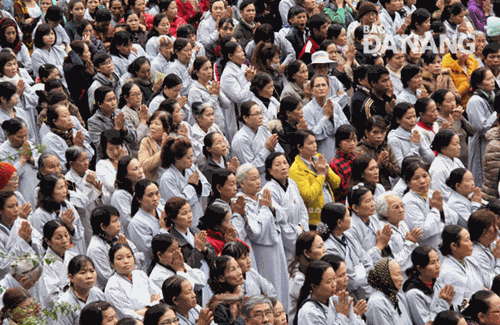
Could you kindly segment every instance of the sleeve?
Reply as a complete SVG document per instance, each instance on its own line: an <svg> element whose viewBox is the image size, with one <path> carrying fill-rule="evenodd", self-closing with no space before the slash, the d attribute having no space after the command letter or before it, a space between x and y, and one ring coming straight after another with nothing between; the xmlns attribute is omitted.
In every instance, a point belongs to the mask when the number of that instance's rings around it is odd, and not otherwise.
<svg viewBox="0 0 500 325"><path fill-rule="evenodd" d="M329 325L344 325L351 324L350 320L345 316L343 314L337 313L335 319L328 319L327 316L326 311L321 310L317 307L315 303L311 302L306 302L300 309L298 312L297 317L298 324L306 324Z"/></svg>
<svg viewBox="0 0 500 325"><path fill-rule="evenodd" d="M240 164L251 163L255 167L261 172L264 167L266 158L271 152L263 145L261 149L257 153L253 152L252 146L253 144L250 139L244 138L242 137L234 139L237 141L233 141L232 146L234 154L239 160Z"/></svg>
<svg viewBox="0 0 500 325"><path fill-rule="evenodd" d="M126 133L124 136L125 143L131 144L133 143L140 142L140 140L138 136L138 129L136 129L130 121L125 120L125 123Z"/></svg>
<svg viewBox="0 0 500 325"><path fill-rule="evenodd" d="M24 254L27 252L34 253L33 249L31 247L28 242L21 238L17 233L18 230L17 227L12 229L17 232L15 234L11 233L8 238L4 241L2 237L8 237L2 232L0 239L0 253L2 256L0 259L0 270L2 274L7 274L12 263L14 262L15 258ZM9 240L12 236L14 240Z"/></svg>
<svg viewBox="0 0 500 325"><path fill-rule="evenodd" d="M33 72L35 76L35 77L39 77L38 72L39 69L46 61L43 57L39 50L34 50L34 51L32 55L32 60Z"/></svg>
<svg viewBox="0 0 500 325"><path fill-rule="evenodd" d="M257 214L252 213L247 209L248 222L246 225L247 234L250 240L255 243L261 245L266 246L270 246L277 243L278 241L276 237L277 235L277 231L275 223L274 216L270 210L266 207L260 207Z"/></svg>
<svg viewBox="0 0 500 325"><path fill-rule="evenodd" d="M145 224L135 219L138 215L136 214L131 221L128 226L128 234L132 242L136 245L137 249L141 252L146 256L150 256L152 251L151 244L153 235L149 227ZM133 221L136 220L137 222Z"/></svg>
<svg viewBox="0 0 500 325"><path fill-rule="evenodd" d="M322 175L318 175L313 178L313 175L308 173L302 169L296 168L292 168L290 171L290 177L294 180L298 187L301 195L304 201L308 203L312 203L316 201L319 195L322 194L323 185L325 181L325 176ZM340 182L340 178L332 171L331 173L337 177Z"/></svg>
<svg viewBox="0 0 500 325"><path fill-rule="evenodd" d="M328 8L324 8L324 12L330 19L332 23L336 23L342 26L346 25L345 24L345 15L344 8L339 8L336 10L326 7Z"/></svg>
<svg viewBox="0 0 500 325"><path fill-rule="evenodd" d="M102 163L98 163L96 167L96 173L99 178L103 183L104 188L110 193L114 192L115 188L114 184L115 182L116 177L112 170Z"/></svg>
<svg viewBox="0 0 500 325"><path fill-rule="evenodd" d="M195 268L191 268L189 265L185 264L186 272L186 273L182 272L178 272L179 275L181 275L191 281L191 282L193 286L194 290L198 290L207 285L207 279L205 274L202 270ZM180 273L184 273L185 274L180 274Z"/></svg>
<svg viewBox="0 0 500 325"><path fill-rule="evenodd" d="M324 115L316 122L313 114L312 109L304 109L304 117L308 125L308 129L312 131L315 135L317 141L321 141L326 139L326 138L334 136L335 132L334 126L330 120Z"/></svg>
<svg viewBox="0 0 500 325"><path fill-rule="evenodd" d="M59 287L59 279L58 275L54 269L44 266L42 274L39 281L39 296L41 303L42 308L47 309L51 309L51 303L55 303L61 295L63 293L62 288Z"/></svg>
<svg viewBox="0 0 500 325"><path fill-rule="evenodd" d="M444 278L440 276L436 281L433 288L434 289L434 293L431 305L431 316L430 314L431 319L434 319L437 314L442 311L449 310L451 306L444 300L438 297L441 291L447 283L444 283Z"/></svg>
<svg viewBox="0 0 500 325"><path fill-rule="evenodd" d="M123 192L119 192L115 191L111 198L111 205L115 207L119 211L120 215L120 220L123 231L127 231L126 236L128 233L128 226L132 217L131 214L131 203Z"/></svg>
<svg viewBox="0 0 500 325"><path fill-rule="evenodd" d="M43 138L42 143L45 147L45 151L49 153L51 153L57 156L60 162L62 168L62 172L63 174L67 172L66 165L65 150L63 143L64 141L59 137L53 134L48 134Z"/></svg>
<svg viewBox="0 0 500 325"><path fill-rule="evenodd" d="M497 112L495 112L488 117L488 113L483 108L482 100L470 100L467 106L467 113L469 118L469 122L471 123L474 128L476 132L479 132L479 134L483 135L492 127L495 122L497 118Z"/></svg>
<svg viewBox="0 0 500 325"><path fill-rule="evenodd" d="M278 33L275 33L275 37L281 52L281 57L285 57L282 63L287 64L296 59L296 54L294 49L291 43L284 37Z"/></svg>
<svg viewBox="0 0 500 325"><path fill-rule="evenodd" d="M160 188L161 197L166 201L170 198L175 196L184 198L189 202L192 207L199 199L195 189L192 185L188 184L182 188L178 186L183 186L179 181L175 179L173 175L167 171L161 179Z"/></svg>
<svg viewBox="0 0 500 325"><path fill-rule="evenodd" d="M341 178L333 171L331 167L329 167L328 180L327 180L332 190L336 189L340 186L341 180Z"/></svg>
<svg viewBox="0 0 500 325"><path fill-rule="evenodd" d="M402 160L403 161L406 156L403 150L403 145L399 139L395 136L392 137L388 136L388 142L392 149L398 163L398 165L401 169ZM419 150L420 146L418 143L410 142L410 152L407 156L415 155L416 156L420 156Z"/></svg>
<svg viewBox="0 0 500 325"><path fill-rule="evenodd" d="M430 146L430 142L429 144L427 140L426 141L424 136L422 136L421 139L420 147L419 151L420 155L426 164L431 165L434 159L435 159L435 155Z"/></svg>
<svg viewBox="0 0 500 325"><path fill-rule="evenodd" d="M223 74L221 80L221 86L224 93L230 100L238 105L240 105L247 101L252 99L253 95L250 89L250 82L248 82L244 76L240 77L240 76L229 75ZM241 79L245 78L245 83L241 84L237 78Z"/></svg>
<svg viewBox="0 0 500 325"><path fill-rule="evenodd" d="M416 289L412 289L406 293L407 300L408 302L409 312L414 325L424 325L431 321L431 310L428 308L430 307L422 291Z"/></svg>
<svg viewBox="0 0 500 325"><path fill-rule="evenodd" d="M256 272L254 273L256 273L259 280L259 285L261 293L266 297L271 298L277 298L277 295L276 290L271 282L270 282L265 278Z"/></svg>
<svg viewBox="0 0 500 325"><path fill-rule="evenodd" d="M92 260L94 264L97 275L97 282L105 286L108 280L113 274L113 270L110 265L109 260L108 253L104 246L98 246L88 251L87 254Z"/></svg>
<svg viewBox="0 0 500 325"><path fill-rule="evenodd" d="M86 245L84 235L84 228L80 217L76 209L77 208L75 208L71 206L71 208L75 217L73 223L75 231L71 238L75 245L77 247L80 254L85 255L86 251Z"/></svg>
<svg viewBox="0 0 500 325"><path fill-rule="evenodd" d="M132 307L130 300L122 289L117 285L113 286L107 286L105 291L106 301L115 307L118 315L120 319L128 317L141 320L144 318L139 316Z"/></svg>
<svg viewBox="0 0 500 325"><path fill-rule="evenodd" d="M73 122L75 125L76 130L82 132L84 136L84 148L88 155L89 160L92 160L92 158L94 154L94 150L91 145L91 140L89 132L88 132L76 118L72 118Z"/></svg>
<svg viewBox="0 0 500 325"><path fill-rule="evenodd" d="M161 164L161 151L159 151L152 155L148 149L148 138L143 138L141 142L138 154L138 159L142 166L145 171L149 171L159 167L158 166Z"/></svg>
<svg viewBox="0 0 500 325"><path fill-rule="evenodd" d="M391 306L387 306L382 300L375 300L377 301L370 300L368 304L366 315L367 325L393 324L394 324L390 308L395 309Z"/></svg>
<svg viewBox="0 0 500 325"><path fill-rule="evenodd" d="M405 207L405 218L404 220L407 224L410 230L412 230L415 228L420 228L422 231L422 235L421 240L425 241L426 239L436 235L440 235L444 227L440 217L440 212L436 208L432 208L426 216L422 210L417 203L412 200L403 200Z"/></svg>
<svg viewBox="0 0 500 325"><path fill-rule="evenodd" d="M400 251L395 251L392 246L391 242L390 240L389 245L394 256L394 258L398 263L401 266L407 265L411 265L411 255L413 251L418 245L417 243L414 243L408 240L405 240L403 247Z"/></svg>
<svg viewBox="0 0 500 325"><path fill-rule="evenodd" d="M98 119L94 116L94 117L89 119L87 122L88 130L91 143L93 143L96 148L99 147L100 143L100 138L101 134L104 130L102 123L99 123Z"/></svg>
<svg viewBox="0 0 500 325"><path fill-rule="evenodd" d="M389 175L394 178L398 176L400 172L400 168L398 162L398 161L391 146L388 143L386 150L387 150L389 154L389 158L386 162L382 164L382 167L388 171L389 171Z"/></svg>

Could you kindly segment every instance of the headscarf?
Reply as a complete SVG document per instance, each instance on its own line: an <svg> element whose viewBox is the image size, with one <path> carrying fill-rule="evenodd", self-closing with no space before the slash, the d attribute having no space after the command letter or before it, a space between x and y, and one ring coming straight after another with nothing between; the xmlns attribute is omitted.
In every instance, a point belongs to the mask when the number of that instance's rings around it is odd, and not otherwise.
<svg viewBox="0 0 500 325"><path fill-rule="evenodd" d="M398 303L399 301L397 295L399 291L394 284L390 274L389 265L390 261L394 259L386 257L379 260L375 265L369 272L367 280L370 285L375 289L381 291L384 295L388 297L400 315L401 315L401 311Z"/></svg>
<svg viewBox="0 0 500 325"><path fill-rule="evenodd" d="M7 47L12 48L16 55L21 49L22 43L20 39L19 34L18 27L15 21L9 18L5 18L1 20L0 27L0 31L1 35L4 35L0 38L5 39L5 30L9 27L14 27L16 31L17 37L16 36L17 44L0 44L4 47Z"/></svg>

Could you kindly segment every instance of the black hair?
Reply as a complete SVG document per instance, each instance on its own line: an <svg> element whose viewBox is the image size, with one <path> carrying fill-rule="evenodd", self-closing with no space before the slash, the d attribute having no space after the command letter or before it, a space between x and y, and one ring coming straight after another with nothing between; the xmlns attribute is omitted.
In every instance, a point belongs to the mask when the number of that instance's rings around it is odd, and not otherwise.
<svg viewBox="0 0 500 325"><path fill-rule="evenodd" d="M493 278L492 286L491 287L491 291L498 295L500 294L500 273Z"/></svg>
<svg viewBox="0 0 500 325"><path fill-rule="evenodd" d="M20 41L19 32L17 28L15 27L16 23L13 19L7 18L3 18L0 24L0 46L3 48L8 48L13 49L18 45ZM5 33L8 27L14 27L16 33L16 37L12 43L7 42L6 38Z"/></svg>
<svg viewBox="0 0 500 325"><path fill-rule="evenodd" d="M421 68L416 65L410 64L405 66L404 66L401 71L401 81L403 85L404 88L407 88L409 83L413 77L417 75L421 72Z"/></svg>
<svg viewBox="0 0 500 325"><path fill-rule="evenodd" d="M421 168L423 169L427 172L428 168L421 159L420 157L412 156L411 156L404 158L401 170L402 177L407 184L409 184L414 175L417 170Z"/></svg>
<svg viewBox="0 0 500 325"><path fill-rule="evenodd" d="M440 248L440 250L443 256L447 256L451 254L452 254L451 245L451 244L455 243L458 247L461 239L460 232L464 229L466 229L461 226L457 225L449 225L444 228L444 229L441 235L442 239L442 244Z"/></svg>
<svg viewBox="0 0 500 325"><path fill-rule="evenodd" d="M89 25L93 26L92 25L88 20L84 19L82 21L78 23L77 28L77 33L79 36L83 36L83 33L87 26ZM73 49L73 46L70 47ZM73 44L74 40L72 43Z"/></svg>
<svg viewBox="0 0 500 325"><path fill-rule="evenodd" d="M272 153L268 155L265 161L265 176L266 180L270 181L273 177L270 172L269 170L272 169L272 165L274 161L277 157L284 156L286 161L288 162L284 153L275 151L275 152Z"/></svg>
<svg viewBox="0 0 500 325"><path fill-rule="evenodd" d="M147 270L147 275L149 276L156 265L159 261L158 253L162 254L171 246L172 246L177 239L171 235L167 233L161 233L154 236L151 242L151 249L153 254L153 258ZM171 267L164 265L163 266L171 269ZM171 271L175 272L173 269Z"/></svg>
<svg viewBox="0 0 500 325"><path fill-rule="evenodd" d="M168 227L174 226L175 224L174 220L178 218L177 217L180 211L185 205L190 203L188 201L181 197L174 197L176 196L169 198L166 202L164 207L165 217L165 222Z"/></svg>
<svg viewBox="0 0 500 325"><path fill-rule="evenodd" d="M423 53L421 57L422 59L424 64L429 65L427 64L432 64L438 56L441 57L438 54L433 52L434 51L428 50L427 51Z"/></svg>
<svg viewBox="0 0 500 325"><path fill-rule="evenodd" d="M471 320L479 323L478 314L480 313L487 314L490 308L489 299L495 295L492 291L480 290L473 294L469 300L468 305L462 312L463 316Z"/></svg>
<svg viewBox="0 0 500 325"><path fill-rule="evenodd" d="M322 13L320 14L316 14L311 17L307 22L307 27L308 27L310 31L312 36L314 36L314 29L319 30L320 30L323 25L325 24L329 24L330 22L329 18L324 14Z"/></svg>
<svg viewBox="0 0 500 325"><path fill-rule="evenodd" d="M133 159L136 159L131 156L124 156L119 159L118 164L116 177L115 182L115 188L124 190L128 192L132 195L134 194L134 190L133 186L132 181L127 178L128 170L128 166Z"/></svg>
<svg viewBox="0 0 500 325"><path fill-rule="evenodd" d="M414 105L405 102L401 102L394 107L392 120L391 129L397 129L399 126L400 122L399 122L409 110L414 109Z"/></svg>
<svg viewBox="0 0 500 325"><path fill-rule="evenodd" d="M56 219L57 220L51 220L45 223L43 227L43 239L42 246L46 249L49 247L47 241L51 241L53 236L54 236L55 231L61 227L63 227L67 230L68 230L67 226L61 221Z"/></svg>
<svg viewBox="0 0 500 325"><path fill-rule="evenodd" d="M163 302L171 306L175 306L174 299L179 296L182 292L182 284L184 281L188 281L186 278L179 275L174 275L164 280L162 287L163 298Z"/></svg>
<svg viewBox="0 0 500 325"><path fill-rule="evenodd" d="M460 321L463 317L459 312L451 310L445 310L437 314L434 320L433 324L440 325L458 325Z"/></svg>
<svg viewBox="0 0 500 325"><path fill-rule="evenodd" d="M371 116L371 117L367 119L366 126L366 131L369 132L371 131L376 127L380 129L384 132L387 132L387 124L385 120L381 116L377 115L373 116Z"/></svg>
<svg viewBox="0 0 500 325"><path fill-rule="evenodd" d="M230 213L229 209L221 205L217 204L213 204L208 206L206 210L204 215L200 219L198 228L201 230L216 230L224 221L228 213Z"/></svg>
<svg viewBox="0 0 500 325"><path fill-rule="evenodd" d="M209 197L208 201L208 205L211 205L216 199L220 199L220 193L217 187L220 186L220 187L224 187L229 177L234 174L231 170L227 169L216 169L212 175L212 191Z"/></svg>
<svg viewBox="0 0 500 325"><path fill-rule="evenodd" d="M491 71L489 68L483 67L477 69L473 71L470 77L470 85L472 89L472 90L476 91L479 87L483 82L486 77L486 72Z"/></svg>
<svg viewBox="0 0 500 325"><path fill-rule="evenodd" d="M353 69L353 82L355 86L360 86L360 80L367 78L368 71L368 67L365 65L361 65Z"/></svg>
<svg viewBox="0 0 500 325"><path fill-rule="evenodd" d="M191 35L196 35L196 29L193 25L189 24L187 24L180 26L177 30L177 37L180 38L184 38L188 39Z"/></svg>
<svg viewBox="0 0 500 325"><path fill-rule="evenodd" d="M110 249L108 254L109 262L110 260L110 265L114 264L115 255L120 249L125 248L129 249L135 260L135 257L133 251L130 246L126 243L115 243Z"/></svg>
<svg viewBox="0 0 500 325"><path fill-rule="evenodd" d="M484 59L487 59L488 55L498 53L500 50L500 43L496 42L491 42L484 47L482 52Z"/></svg>
<svg viewBox="0 0 500 325"><path fill-rule="evenodd" d="M389 72L385 67L377 65L373 65L369 67L368 72L368 81L370 85L373 83L378 83L378 82L383 75L389 75Z"/></svg>
<svg viewBox="0 0 500 325"><path fill-rule="evenodd" d="M299 60L294 60L292 61L286 65L284 72L284 74L289 82L296 82L294 76L300 69L302 65L306 65L305 64L303 61Z"/></svg>
<svg viewBox="0 0 500 325"><path fill-rule="evenodd" d="M117 47L123 45L127 45L132 43L132 39L130 33L127 31L120 31L115 33L112 39L109 51L109 54L112 55L120 57L122 55L118 49Z"/></svg>
<svg viewBox="0 0 500 325"><path fill-rule="evenodd" d="M369 167L370 163L373 159L376 163L376 159L372 156L366 153L361 153L356 155L351 164L351 184L354 185L358 184L360 182L365 183L365 186L370 186L373 184L366 184L364 177L365 170ZM377 166L378 168L378 163Z"/></svg>
<svg viewBox="0 0 500 325"><path fill-rule="evenodd" d="M127 105L127 98L131 97L130 96L130 93L133 87L137 86L140 90L140 87L135 82L131 81L129 81L122 86L122 90L120 96L118 104L118 108L120 108L120 109ZM142 90L141 92L141 97L142 95Z"/></svg>
<svg viewBox="0 0 500 325"><path fill-rule="evenodd" d="M371 191L366 187L364 186L358 186L360 187L353 188L349 191L348 195L348 199L349 205L352 211L352 207L355 205L359 207L361 203L363 196L369 192Z"/></svg>
<svg viewBox="0 0 500 325"><path fill-rule="evenodd" d="M296 5L296 6L291 7L289 11L288 12L287 20L288 22L295 17L302 13L306 13L306 11L304 7Z"/></svg>
<svg viewBox="0 0 500 325"><path fill-rule="evenodd" d="M105 235L104 231L101 226L102 225L106 227L110 225L112 216L116 216L120 217L119 211L114 207L110 205L104 205L94 209L91 214L90 222L93 233L93 235L98 235L100 236Z"/></svg>
<svg viewBox="0 0 500 325"><path fill-rule="evenodd" d="M252 93L256 96L258 96L260 91L262 91L269 83L273 82L273 80L269 74L264 72L258 72L253 78L251 82L250 89Z"/></svg>
<svg viewBox="0 0 500 325"><path fill-rule="evenodd" d="M467 9L460 3L454 3L454 4L446 6L443 10L441 16L441 20L443 23L451 18L451 14L452 15L456 16L461 14L461 12Z"/></svg>
<svg viewBox="0 0 500 325"><path fill-rule="evenodd" d="M39 67L38 72L39 77L43 84L46 80L50 75L54 69L58 69L57 68L55 65L46 63L48 64L44 64Z"/></svg>
<svg viewBox="0 0 500 325"><path fill-rule="evenodd" d="M336 229L339 221L344 219L346 214L347 210L346 206L340 203L328 203L323 206L321 213L321 222L327 225L329 231L325 233L321 233L320 235L325 241L329 236L331 231Z"/></svg>
<svg viewBox="0 0 500 325"><path fill-rule="evenodd" d="M218 132L209 132L204 138L203 155L208 158L211 157L212 157L212 155L208 150L207 148L211 148L213 144L215 135L217 134L223 135Z"/></svg>
<svg viewBox="0 0 500 325"><path fill-rule="evenodd" d="M442 88L437 90L433 93L432 93L430 98L433 99L438 107L439 109L439 105L441 105L444 101L447 94L451 92L451 90L446 88Z"/></svg>
<svg viewBox="0 0 500 325"><path fill-rule="evenodd" d="M110 87L106 86L102 86L98 88L97 88L94 93L94 103L93 112L95 112L99 106L99 104L101 104L104 102L105 98L108 93L113 92L114 94L114 89ZM116 99L116 95L115 93L115 97Z"/></svg>
<svg viewBox="0 0 500 325"><path fill-rule="evenodd" d="M246 7L253 4L254 6L255 4L253 0L243 0L240 5L239 8L240 11L244 11Z"/></svg>
<svg viewBox="0 0 500 325"><path fill-rule="evenodd" d="M182 84L182 79L181 81L180 77L175 74L171 73L166 76L163 80L161 88L158 91L155 95L161 94L167 99L165 96L164 92L164 88L171 89L177 86ZM172 112L169 113L173 113L173 110Z"/></svg>
<svg viewBox="0 0 500 325"><path fill-rule="evenodd" d="M64 16L64 12L59 6L53 5L48 8L44 17L45 21L54 21L52 22L62 21ZM37 47L38 47L36 44L34 45Z"/></svg>
<svg viewBox="0 0 500 325"><path fill-rule="evenodd" d="M100 68L100 67L107 59L111 59L111 58L110 54L106 53L99 53L94 56L93 63L96 68Z"/></svg>
<svg viewBox="0 0 500 325"><path fill-rule="evenodd" d="M16 61L17 64L17 59L15 55L10 52L5 52L1 51L0 54L0 75L3 76L4 74L4 69L6 64L11 61Z"/></svg>
<svg viewBox="0 0 500 325"><path fill-rule="evenodd" d="M148 186L152 185L156 185L157 188L159 188L157 183L148 179L143 179L138 182L137 182L135 186L133 199L131 205L131 216L133 216L138 212L141 205L142 204L138 201L143 199L145 194L145 192Z"/></svg>
<svg viewBox="0 0 500 325"><path fill-rule="evenodd" d="M221 42L221 48L220 52L223 58L222 62L225 66L226 63L230 61L229 55L234 55L234 54L238 47L242 47L236 42L230 41L228 42L224 42L226 43Z"/></svg>
<svg viewBox="0 0 500 325"><path fill-rule="evenodd" d="M416 114L419 118L421 114L425 114L427 110L427 108L433 101L431 98L427 97L421 97L423 98L418 98L414 106L416 113Z"/></svg>
<svg viewBox="0 0 500 325"><path fill-rule="evenodd" d="M166 312L170 310L174 311L174 309L170 306L164 303L161 303L157 304L153 305L155 306L148 307L148 308L144 316L144 323L142 324L149 324L153 325L159 324L160 319Z"/></svg>
<svg viewBox="0 0 500 325"><path fill-rule="evenodd" d="M305 274L305 280L300 290L299 296L297 302L296 313L295 317L298 318L299 311L303 303L313 291L313 285L317 288L322 281L325 271L332 267L329 263L320 260L311 262L307 268Z"/></svg>
<svg viewBox="0 0 500 325"><path fill-rule="evenodd" d="M488 202L486 209L487 209L500 216L500 199L496 198Z"/></svg>
<svg viewBox="0 0 500 325"><path fill-rule="evenodd" d="M412 13L411 17L411 21L409 26L410 30L416 30L418 25L416 24L421 25L426 21L431 18L431 14L430 13L427 9L423 8L419 8Z"/></svg>
<svg viewBox="0 0 500 325"><path fill-rule="evenodd" d="M446 181L446 185L452 189L456 191L456 186L460 184L463 180L463 178L467 172L468 170L465 168L454 168L456 169L452 170L449 176Z"/></svg>
<svg viewBox="0 0 500 325"><path fill-rule="evenodd" d="M168 168L172 165L175 164L176 160L180 160L187 154L188 150L192 148L192 145L190 140L183 137L179 138L175 138L171 137L173 138L169 138L161 150L161 166L164 168Z"/></svg>
<svg viewBox="0 0 500 325"><path fill-rule="evenodd" d="M335 133L335 146L340 149L340 145L341 141L348 140L352 137L357 135L356 134L356 129L350 124L346 124L339 126Z"/></svg>
<svg viewBox="0 0 500 325"><path fill-rule="evenodd" d="M260 108L256 102L252 101L247 101L243 103L240 108L240 113L239 120L245 124L244 117L248 117L250 116L250 112L252 107L256 106Z"/></svg>
<svg viewBox="0 0 500 325"><path fill-rule="evenodd" d="M431 145L432 150L436 151L439 153L445 148L449 146L454 136L456 135L452 130L448 129L442 129L436 134L434 139Z"/></svg>
<svg viewBox="0 0 500 325"><path fill-rule="evenodd" d="M483 235L491 226L496 224L497 216L492 212L486 209L481 209L476 211L471 214L467 223L467 227L469 231L470 237L471 242L478 242Z"/></svg>
<svg viewBox="0 0 500 325"><path fill-rule="evenodd" d="M224 255L233 257L236 261L237 260L249 254L250 250L246 244L240 241L232 241L234 242L229 242L225 244L222 250L220 255Z"/></svg>
<svg viewBox="0 0 500 325"><path fill-rule="evenodd" d="M7 135L14 135L18 132L25 127L27 127L27 125L23 119L17 117L7 120L5 120L1 125L2 129L6 132Z"/></svg>
<svg viewBox="0 0 500 325"><path fill-rule="evenodd" d="M255 44L257 44L262 41L262 42L267 43L274 43L275 39L274 31L272 25L270 24L263 24L261 25L255 29L254 36L254 40Z"/></svg>
<svg viewBox="0 0 500 325"><path fill-rule="evenodd" d="M331 39L339 37L343 29L344 29L343 26L334 23L329 26L327 34L327 39L331 40Z"/></svg>
<svg viewBox="0 0 500 325"><path fill-rule="evenodd" d="M190 44L190 42L188 39L184 38L178 38L174 41L173 48L173 52L171 57L171 61L176 61L174 60L178 59L178 54L176 53L182 51L186 46Z"/></svg>
<svg viewBox="0 0 500 325"><path fill-rule="evenodd" d="M158 13L154 18L153 22L153 26L150 31L148 35L148 39L149 39L154 36L161 36L156 28L157 27L158 27L163 19L165 18L169 19L167 15L163 13ZM184 25L184 26L179 27L177 31L179 32L182 27L187 26L188 25Z"/></svg>
<svg viewBox="0 0 500 325"><path fill-rule="evenodd" d="M225 281L219 280L224 277L227 266L230 261L234 260L234 258L229 256L221 256L215 258L213 262L210 266L210 276L208 280L208 283L214 295L226 293L233 293L233 287L229 283Z"/></svg>
<svg viewBox="0 0 500 325"><path fill-rule="evenodd" d="M111 130L106 130L101 133L100 140L100 145L102 157L102 159L109 159L109 157L106 152L108 143L109 144L118 145L123 145L124 140L119 130L114 129L109 129Z"/></svg>
<svg viewBox="0 0 500 325"><path fill-rule="evenodd" d="M97 302L92 302L86 305L81 311L79 319L79 325L98 324L102 324L103 318L103 312L107 311L110 308L114 308L112 305L105 301L95 301Z"/></svg>
<svg viewBox="0 0 500 325"><path fill-rule="evenodd" d="M37 207L40 207L47 212L51 213L59 209L60 205L66 206L64 202L58 203L53 200L53 195L56 185L59 180L64 180L62 176L58 174L50 174L42 177L39 185L39 189L37 199Z"/></svg>
<svg viewBox="0 0 500 325"><path fill-rule="evenodd" d="M3 211L5 206L6 201L13 196L15 196L17 197L15 193L11 191L6 191L8 192L0 192L0 211Z"/></svg>
<svg viewBox="0 0 500 325"><path fill-rule="evenodd" d="M342 263L345 263L343 259L340 257L336 255L330 254L326 254L328 255L324 255L321 259L321 261L327 262L334 270L335 272L338 270Z"/></svg>
<svg viewBox="0 0 500 325"><path fill-rule="evenodd" d="M141 56L141 57L136 58L133 62L129 64L127 71L134 77L137 78L137 74L140 70L142 65L147 64L145 63L151 64L149 58L148 60L145 56Z"/></svg>
<svg viewBox="0 0 500 325"><path fill-rule="evenodd" d="M298 107L302 104L300 100L299 101L296 97L290 96L286 96L280 100L280 110L278 113L278 117L282 122L287 120L287 116L286 113L295 111Z"/></svg>
<svg viewBox="0 0 500 325"><path fill-rule="evenodd" d="M80 254L72 258L68 264L67 269L68 275L75 275L83 269L90 263L92 266L92 268L96 268L91 258L87 256L83 255ZM69 285L72 286L72 284Z"/></svg>
<svg viewBox="0 0 500 325"><path fill-rule="evenodd" d="M412 277L417 277L420 275L420 271L417 268L417 266L423 268L427 267L430 261L429 255L431 251L435 251L435 249L426 245L418 246L412 251L411 256L412 266L406 270L406 275L411 278ZM402 291L407 291L406 284Z"/></svg>
<svg viewBox="0 0 500 325"><path fill-rule="evenodd" d="M51 26L45 23L44 23L38 26L34 36L34 40L33 43L35 47L39 48L43 48L46 46L43 39L44 36L50 33L50 31L54 32L55 38L54 45L56 44L57 40L57 36ZM49 9L52 8L51 6ZM44 17L47 18L47 16ZM48 10L47 13L48 15Z"/></svg>
<svg viewBox="0 0 500 325"><path fill-rule="evenodd" d="M194 80L198 80L199 77L198 76L196 72L198 72L207 62L211 62L210 61L207 57L203 56L196 58L193 63L193 69L191 74L191 78Z"/></svg>
<svg viewBox="0 0 500 325"><path fill-rule="evenodd" d="M110 22L112 19L112 14L110 10L103 8L96 10L94 19L96 23L108 21Z"/></svg>

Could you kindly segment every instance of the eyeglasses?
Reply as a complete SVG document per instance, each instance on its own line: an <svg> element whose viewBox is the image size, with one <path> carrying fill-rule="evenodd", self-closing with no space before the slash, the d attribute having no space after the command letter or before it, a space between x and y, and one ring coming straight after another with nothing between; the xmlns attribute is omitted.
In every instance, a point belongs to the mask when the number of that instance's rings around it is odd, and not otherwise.
<svg viewBox="0 0 500 325"><path fill-rule="evenodd" d="M272 315L273 315L273 311L270 309L269 309L265 311L260 311L255 313L252 317L253 318L257 318L262 319L264 316L269 317Z"/></svg>
<svg viewBox="0 0 500 325"><path fill-rule="evenodd" d="M171 319L166 319L161 322L158 323L158 325L166 325L175 324L179 324L179 319L176 317Z"/></svg>
<svg viewBox="0 0 500 325"><path fill-rule="evenodd" d="M18 182L19 181L19 177L12 177L7 181L12 182Z"/></svg>

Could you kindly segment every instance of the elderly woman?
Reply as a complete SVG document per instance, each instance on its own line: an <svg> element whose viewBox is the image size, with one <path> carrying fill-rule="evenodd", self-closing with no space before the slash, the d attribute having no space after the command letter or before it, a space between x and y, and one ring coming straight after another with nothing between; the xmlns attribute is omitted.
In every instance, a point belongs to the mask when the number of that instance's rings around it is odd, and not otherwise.
<svg viewBox="0 0 500 325"><path fill-rule="evenodd" d="M468 302L468 307L462 311L463 315L468 319L469 324L485 325L489 323L489 319L495 318L498 313L498 306L500 303L500 297L492 291L480 290L474 294Z"/></svg>
<svg viewBox="0 0 500 325"><path fill-rule="evenodd" d="M307 85L308 81L308 70L307 66L303 61L299 60L294 60L287 65L284 72L287 79L288 83L284 88L281 95L281 99L289 96L295 98L300 101L304 107L311 99L312 97L311 88Z"/></svg>
<svg viewBox="0 0 500 325"><path fill-rule="evenodd" d="M368 302L366 315L367 321L367 325L376 325L380 324L395 325L409 325L413 324L409 311L408 304L406 297L400 290L403 284L403 277L401 273L401 268L396 260L389 258L382 258L370 271L368 275L368 282L375 290Z"/></svg>
<svg viewBox="0 0 500 325"><path fill-rule="evenodd" d="M50 106L47 110L47 122L50 128L50 130L46 136L42 139L42 144L46 147L45 151L55 154L58 158L63 168L63 173L67 172L65 153L68 148L74 145L84 148L91 160L94 154L94 150L91 146L90 136L88 132L78 121L75 117L71 116L67 107L63 105L58 105L56 106Z"/></svg>
<svg viewBox="0 0 500 325"><path fill-rule="evenodd" d="M257 266L260 274L271 282L275 288L278 295L278 300L283 302L284 307L288 308L288 281L283 275L287 274L287 262L283 244L283 236L293 228L281 214L276 214L276 210L273 206L270 190L265 190L261 192L261 182L258 170L250 164L247 163L239 167L236 174L236 179L240 186L246 201L245 210L247 222L245 227L253 248Z"/></svg>
<svg viewBox="0 0 500 325"><path fill-rule="evenodd" d="M308 210L309 218L309 224L315 226L319 223L321 208L327 203L334 202L334 196L333 191L339 187L340 183L340 179L338 175L333 172L324 156L317 152L316 137L312 131L306 130L297 131L297 141L296 146L298 150L298 154L290 168L290 178L294 180L298 187L302 198Z"/></svg>
<svg viewBox="0 0 500 325"><path fill-rule="evenodd" d="M480 188L476 187L475 186L472 173L464 168L455 168L450 174L446 182L447 187L451 189L450 199L448 201L448 206L458 214L458 224L463 227L467 227L468 220L472 213L480 209L483 203L486 204L487 202L482 200L483 193Z"/></svg>
<svg viewBox="0 0 500 325"><path fill-rule="evenodd" d="M408 225L404 221L404 206L402 201L395 192L387 191L376 199L376 210L381 223L381 228L384 221L386 226L389 225L392 230L392 235L389 240L390 256L394 258L401 267L403 273L409 268L411 267L411 254L414 248L418 246L418 241L422 234L422 230L418 228L415 228L410 232Z"/></svg>
<svg viewBox="0 0 500 325"><path fill-rule="evenodd" d="M17 287L21 287L30 293L30 294L35 295L36 289L34 289L42 273L43 269L43 265L38 265L34 268L32 263L29 259L36 259L38 256L27 254L28 259L24 259L21 260L10 266L9 272L5 276L0 282L0 286L5 290L0 294L0 299L1 301L6 291L12 288ZM4 308L3 307L3 302L0 302L0 307Z"/></svg>

